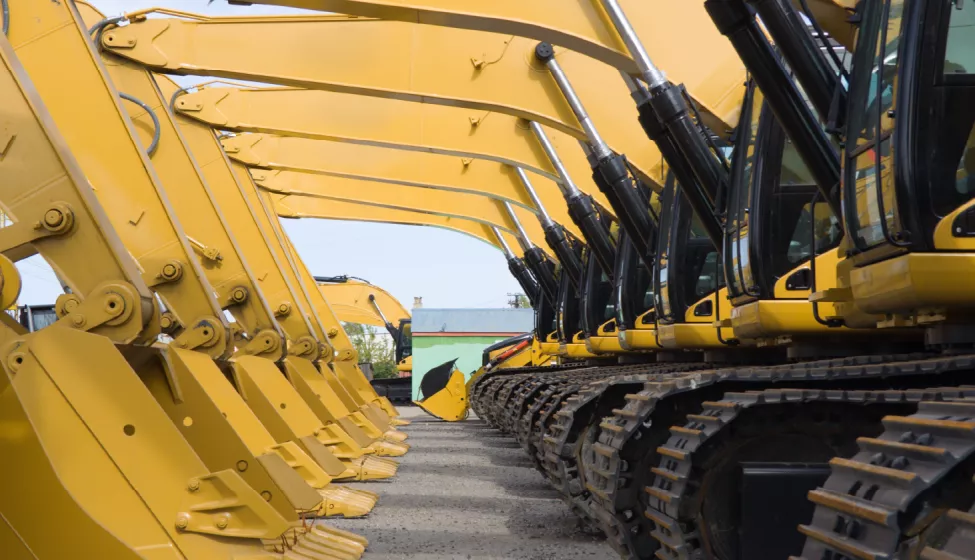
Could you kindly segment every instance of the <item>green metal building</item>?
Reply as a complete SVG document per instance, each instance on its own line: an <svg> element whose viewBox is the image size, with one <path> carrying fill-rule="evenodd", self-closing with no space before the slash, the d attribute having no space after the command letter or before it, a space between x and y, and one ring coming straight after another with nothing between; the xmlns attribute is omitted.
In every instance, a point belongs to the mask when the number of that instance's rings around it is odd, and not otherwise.
<svg viewBox="0 0 975 560"><path fill-rule="evenodd" d="M437 309L420 308L412 310L413 350L413 399L419 399L420 380L427 371L445 362L457 359L457 368L468 377L482 365L482 352L488 346L504 339L530 331L533 327L534 313L532 309Z"/></svg>

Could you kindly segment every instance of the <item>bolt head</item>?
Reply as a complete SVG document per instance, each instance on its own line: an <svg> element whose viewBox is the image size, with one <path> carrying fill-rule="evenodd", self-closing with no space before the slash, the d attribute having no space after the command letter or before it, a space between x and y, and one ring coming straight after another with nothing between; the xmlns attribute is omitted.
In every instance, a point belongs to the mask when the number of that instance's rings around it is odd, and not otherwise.
<svg viewBox="0 0 975 560"><path fill-rule="evenodd" d="M79 327L83 326L86 322L84 316L80 314L73 314L71 317L71 321L74 326Z"/></svg>
<svg viewBox="0 0 975 560"><path fill-rule="evenodd" d="M189 514L185 513L181 513L177 515L176 524L177 529L183 530L187 528L190 520Z"/></svg>
<svg viewBox="0 0 975 560"><path fill-rule="evenodd" d="M164 277L169 278L174 277L178 271L177 267L174 264L170 263L165 265L164 266L162 272Z"/></svg>
<svg viewBox="0 0 975 560"><path fill-rule="evenodd" d="M216 525L220 530L226 529L229 523L229 514L224 514L217 517L216 521Z"/></svg>
<svg viewBox="0 0 975 560"><path fill-rule="evenodd" d="M535 48L535 57L543 63L546 63L554 57L554 50L551 44L544 42L540 42Z"/></svg>
<svg viewBox="0 0 975 560"><path fill-rule="evenodd" d="M44 223L47 227L52 228L56 228L60 226L64 221L64 217L63 213L59 210L55 209L50 209L45 213L44 218Z"/></svg>
<svg viewBox="0 0 975 560"><path fill-rule="evenodd" d="M188 487L189 491L194 492L198 491L200 488L200 484L199 480L195 479L193 479L188 483Z"/></svg>

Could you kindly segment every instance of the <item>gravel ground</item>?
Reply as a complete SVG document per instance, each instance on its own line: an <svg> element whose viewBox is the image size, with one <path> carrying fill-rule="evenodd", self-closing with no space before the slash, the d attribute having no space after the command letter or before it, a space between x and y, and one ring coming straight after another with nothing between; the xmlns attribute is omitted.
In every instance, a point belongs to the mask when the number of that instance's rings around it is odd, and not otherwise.
<svg viewBox="0 0 975 560"><path fill-rule="evenodd" d="M400 407L402 417L412 420L412 424L401 429L409 433L410 452L399 460L401 464L397 476L390 481L345 484L350 487L372 490L381 495L378 505L368 517L360 519L330 519L328 524L366 536L371 541L363 560L400 559L425 560L465 559L474 560L499 559L551 560L572 559L611 560L619 558L604 541L581 530L575 517L533 466L519 444L474 417L462 423L445 423L430 417L417 407Z"/></svg>

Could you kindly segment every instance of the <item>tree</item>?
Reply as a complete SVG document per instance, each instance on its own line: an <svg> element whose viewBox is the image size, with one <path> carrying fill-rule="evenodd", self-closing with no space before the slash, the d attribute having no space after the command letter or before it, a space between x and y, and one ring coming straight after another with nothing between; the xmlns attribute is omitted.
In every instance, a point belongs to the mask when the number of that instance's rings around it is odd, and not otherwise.
<svg viewBox="0 0 975 560"><path fill-rule="evenodd" d="M372 363L374 378L388 378L397 377L397 372L393 344L385 330L381 331L373 327L356 323L342 323L358 354L359 363Z"/></svg>

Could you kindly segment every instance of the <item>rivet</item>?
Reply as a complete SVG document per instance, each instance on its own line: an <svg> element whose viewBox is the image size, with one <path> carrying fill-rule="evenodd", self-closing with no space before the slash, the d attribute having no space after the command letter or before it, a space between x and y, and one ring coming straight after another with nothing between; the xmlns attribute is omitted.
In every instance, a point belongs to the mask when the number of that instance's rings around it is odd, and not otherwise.
<svg viewBox="0 0 975 560"><path fill-rule="evenodd" d="M247 461L241 460L237 462L236 467L239 472L243 472L247 470L248 466L248 465Z"/></svg>

